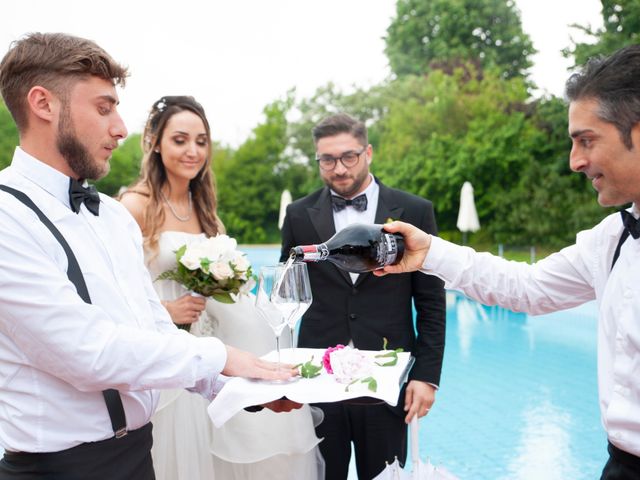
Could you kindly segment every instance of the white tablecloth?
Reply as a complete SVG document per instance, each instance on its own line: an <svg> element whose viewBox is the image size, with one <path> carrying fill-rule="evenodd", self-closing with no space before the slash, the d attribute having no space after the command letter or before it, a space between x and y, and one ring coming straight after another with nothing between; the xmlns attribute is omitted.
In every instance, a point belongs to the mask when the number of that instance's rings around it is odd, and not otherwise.
<svg viewBox="0 0 640 480"><path fill-rule="evenodd" d="M208 408L208 414L217 428L242 409L249 406L258 405L285 397L299 403L337 402L362 397L370 397L381 400L393 406L397 404L401 386L406 380L407 374L414 361L409 352L400 352L398 356L398 363L394 366L374 366L372 374L377 383L377 392L369 391L367 385L359 382L353 385L345 392L347 384L339 383L323 369L320 375L310 379L300 378L296 381L279 384L241 378L234 378L228 381ZM288 363L301 363L310 360L313 355L313 364L320 365L325 349L317 349L297 348L292 362L292 349L282 349L282 361ZM378 355L381 351L361 351L370 356ZM277 359L274 351L264 357L273 360ZM381 363L389 359L377 359Z"/></svg>

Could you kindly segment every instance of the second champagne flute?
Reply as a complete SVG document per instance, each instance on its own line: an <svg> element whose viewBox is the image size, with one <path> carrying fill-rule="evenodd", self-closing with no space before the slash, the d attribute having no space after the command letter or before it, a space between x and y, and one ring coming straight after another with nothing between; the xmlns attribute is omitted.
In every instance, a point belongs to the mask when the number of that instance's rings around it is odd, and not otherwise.
<svg viewBox="0 0 640 480"><path fill-rule="evenodd" d="M271 300L274 289L282 274L282 266L264 266L260 268L256 298L256 308L272 329L276 338L277 365L279 369L281 364L280 351L280 336L287 323L281 311ZM285 381L273 381L276 383L281 383Z"/></svg>
<svg viewBox="0 0 640 480"><path fill-rule="evenodd" d="M295 357L295 329L298 322L311 305L312 301L312 294L307 266L305 263L293 263L291 266L292 274L295 279L295 287L298 303L298 307L294 314L289 317L288 322L290 333L292 357L292 363L297 363Z"/></svg>

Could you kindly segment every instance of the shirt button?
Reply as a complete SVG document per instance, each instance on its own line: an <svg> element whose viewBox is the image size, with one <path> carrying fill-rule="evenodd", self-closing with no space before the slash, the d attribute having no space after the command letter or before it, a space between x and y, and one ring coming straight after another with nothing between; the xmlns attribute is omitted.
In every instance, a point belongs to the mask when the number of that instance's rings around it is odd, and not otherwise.
<svg viewBox="0 0 640 480"><path fill-rule="evenodd" d="M352 314L349 315L350 320L356 320L357 316L357 315L352 313Z"/></svg>
<svg viewBox="0 0 640 480"><path fill-rule="evenodd" d="M633 294L630 288L626 288L624 292L624 297L627 299L631 299L633 296Z"/></svg>

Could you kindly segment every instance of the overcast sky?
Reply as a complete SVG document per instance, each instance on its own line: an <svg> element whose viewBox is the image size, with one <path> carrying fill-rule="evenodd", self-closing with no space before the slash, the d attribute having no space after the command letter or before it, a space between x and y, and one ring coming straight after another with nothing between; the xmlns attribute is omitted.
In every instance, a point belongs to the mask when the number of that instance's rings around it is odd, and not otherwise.
<svg viewBox="0 0 640 480"><path fill-rule="evenodd" d="M14 0L3 3L0 21L0 55L4 55L11 42L32 31L61 31L93 39L118 61L129 66L131 75L126 88L120 92L121 112L130 132L141 132L151 103L163 95L190 94L204 105L212 127L214 140L236 146L246 139L252 128L261 121L261 111L266 104L285 96L288 90L295 87L300 98L310 96L317 88L331 81L348 91L355 85L365 87L378 83L389 75L383 37L395 11L395 0L154 0L94 2L88 0ZM521 12L524 30L530 35L539 54L533 57L532 79L545 91L561 95L568 62L561 57L560 50L569 45L569 34L579 35L566 27L572 23L601 25L599 0L515 0Z"/></svg>

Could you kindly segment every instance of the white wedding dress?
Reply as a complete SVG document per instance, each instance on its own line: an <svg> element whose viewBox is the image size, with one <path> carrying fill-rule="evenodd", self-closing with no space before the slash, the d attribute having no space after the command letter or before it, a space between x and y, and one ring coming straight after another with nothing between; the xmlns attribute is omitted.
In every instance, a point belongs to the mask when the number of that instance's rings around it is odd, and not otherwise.
<svg viewBox="0 0 640 480"><path fill-rule="evenodd" d="M162 390L158 409L152 418L154 443L152 453L157 480L247 480L324 479L324 462L320 454L309 405L289 413L275 413L267 409L256 413L242 411L233 417L220 428L215 428L209 418L206 409L208 402L197 394L193 394L185 390ZM200 320L191 326L191 333L198 336L216 336L226 344L262 355L275 347L274 333L254 309L254 297L243 296L236 304L225 304L209 299ZM173 231L162 232L159 241L158 256L147 256L146 261L153 281L163 271L175 268L175 251L182 245L205 238L203 234L191 234ZM161 299L173 300L187 292L182 286L172 281L155 281L154 285Z"/></svg>

